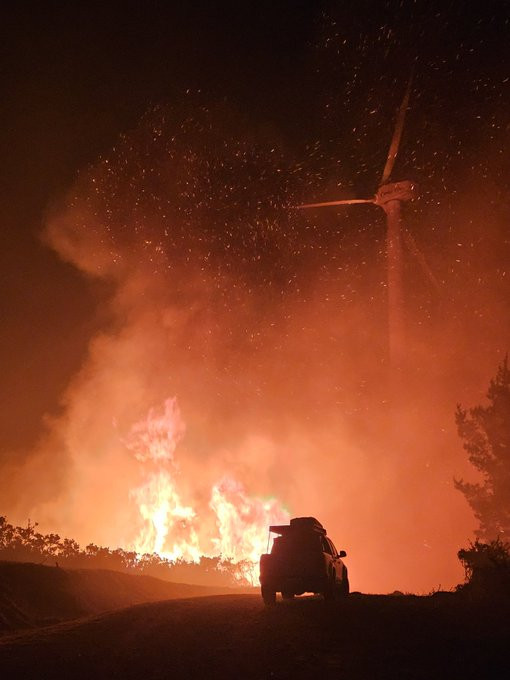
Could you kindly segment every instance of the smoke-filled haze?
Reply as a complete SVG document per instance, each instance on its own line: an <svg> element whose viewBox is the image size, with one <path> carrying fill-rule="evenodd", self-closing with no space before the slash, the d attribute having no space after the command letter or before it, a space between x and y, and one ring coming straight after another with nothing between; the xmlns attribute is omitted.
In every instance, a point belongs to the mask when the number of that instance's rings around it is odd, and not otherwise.
<svg viewBox="0 0 510 680"><path fill-rule="evenodd" d="M418 62L398 178L418 180L421 199L405 208L404 219L440 284L439 291L432 289L412 254L405 251L406 363L398 380L388 358L384 212L373 205L304 212L294 207L305 201L368 196L375 191L407 75L374 79L366 65L368 47L350 49L332 17L319 21L309 58L322 82L335 71L334 59L348 63L358 55L369 94L364 99L355 71L307 108L322 125L310 124L296 143L296 122L288 122L293 134L267 124L242 105L194 91L146 108L147 112L48 202L41 233L42 243L83 276L88 287L100 286L101 322L88 339L82 363L61 392L61 408L47 417L37 443L18 457L10 456L0 490L10 520L37 519L42 527L87 542L149 550L187 559L223 551L227 557L256 559L250 529L310 513L323 521L338 548L347 550L352 587L370 591L423 591L457 584L463 576L455 553L471 536L476 524L463 497L453 488L453 477L473 477L454 427L454 405L478 403L509 345L508 194L504 153L508 107L498 92L503 80L488 73L469 89L466 128L440 111L437 96L448 96L444 77L435 94L433 61ZM478 109L478 93L484 82L491 94Z"/></svg>

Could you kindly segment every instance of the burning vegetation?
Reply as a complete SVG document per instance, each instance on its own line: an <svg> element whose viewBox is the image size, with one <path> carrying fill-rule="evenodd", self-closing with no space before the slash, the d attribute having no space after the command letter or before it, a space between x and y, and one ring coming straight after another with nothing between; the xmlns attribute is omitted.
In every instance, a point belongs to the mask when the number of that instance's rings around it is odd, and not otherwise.
<svg viewBox="0 0 510 680"><path fill-rule="evenodd" d="M43 534L37 530L37 523L28 522L25 527L11 525L5 517L0 517L0 560L7 562L32 562L43 565L74 569L104 569L137 575L147 575L171 582L223 587L251 586L252 566L251 562L202 556L196 561L190 561L180 558L169 560L156 553L148 554L140 554L135 551L120 548L114 549L100 546L90 543L83 548L73 539L61 537L57 534Z"/></svg>
<svg viewBox="0 0 510 680"><path fill-rule="evenodd" d="M288 516L276 500L265 500L249 497L241 483L226 475L212 485L207 506L200 514L190 505L184 503L179 492L179 466L174 455L180 439L184 433L184 425L176 400L167 399L160 414L151 409L146 420L136 424L132 429L126 445L140 464L141 485L130 491L130 495L139 513L139 531L132 545L138 555L156 554L170 561L181 560L197 563L201 558L218 556L238 564L240 573L254 584L257 577L257 563L266 541L267 526L272 522L284 520Z"/></svg>

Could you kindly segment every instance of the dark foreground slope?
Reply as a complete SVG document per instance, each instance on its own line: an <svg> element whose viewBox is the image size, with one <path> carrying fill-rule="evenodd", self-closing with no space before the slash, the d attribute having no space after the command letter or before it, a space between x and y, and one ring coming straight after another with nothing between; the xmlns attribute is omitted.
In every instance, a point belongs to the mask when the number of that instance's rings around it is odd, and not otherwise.
<svg viewBox="0 0 510 680"><path fill-rule="evenodd" d="M0 562L0 635L19 629L50 624L145 602L186 597L195 597L233 592L227 589L172 583L147 576L137 576L106 570L73 570L28 563Z"/></svg>
<svg viewBox="0 0 510 680"><path fill-rule="evenodd" d="M60 679L69 677L102 679L213 678L266 679L327 678L352 679L439 679L504 678L507 664L510 624L507 614L501 609L467 603L451 596L421 598L382 596L352 596L345 602L331 607L316 599L281 602L266 610L257 596L240 595L169 601L142 605L78 622L65 624L4 639L0 643L0 676L10 678Z"/></svg>

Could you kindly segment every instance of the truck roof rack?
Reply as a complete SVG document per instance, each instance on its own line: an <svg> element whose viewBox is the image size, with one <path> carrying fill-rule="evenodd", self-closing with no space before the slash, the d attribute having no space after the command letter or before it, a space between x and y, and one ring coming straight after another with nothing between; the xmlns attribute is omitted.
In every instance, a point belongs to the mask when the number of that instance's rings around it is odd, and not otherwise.
<svg viewBox="0 0 510 680"><path fill-rule="evenodd" d="M272 525L269 527L269 531L280 535L284 535L293 532L311 532L318 533L325 536L327 534L326 530L318 520L313 517L299 517L291 519L289 525Z"/></svg>
<svg viewBox="0 0 510 680"><path fill-rule="evenodd" d="M291 528L290 525L270 525L269 527L269 531L276 534L283 535L289 532Z"/></svg>

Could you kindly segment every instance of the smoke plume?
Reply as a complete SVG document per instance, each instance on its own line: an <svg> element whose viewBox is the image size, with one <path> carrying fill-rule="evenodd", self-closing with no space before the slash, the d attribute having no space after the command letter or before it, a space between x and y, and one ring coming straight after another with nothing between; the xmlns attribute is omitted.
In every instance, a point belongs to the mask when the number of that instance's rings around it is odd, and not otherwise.
<svg viewBox="0 0 510 680"><path fill-rule="evenodd" d="M474 521L451 479L466 472L466 463L452 423L455 402L479 398L505 347L505 328L493 247L480 263L481 225L495 235L501 218L472 210L468 229L463 216L440 213L435 207L409 213L409 222L422 246L444 288L438 299L411 261L406 272L409 362L396 395L387 362L384 218L373 206L362 206L354 217L296 213L292 206L315 195L325 178L312 164L300 162L266 131L255 130L225 106L184 111L162 107L148 113L136 130L122 137L108 155L81 173L74 187L48 217L44 238L60 257L106 288L108 314L104 329L91 339L87 359L65 392L62 413L49 421L44 440L13 479L12 511L83 542L157 550L169 556L190 558L223 550L237 559L252 556L245 544L251 526L299 515L317 515L339 549L346 549L353 587L368 590L419 590L451 586L462 578L455 552L471 534ZM148 521L151 501L164 484L162 527Z"/></svg>

